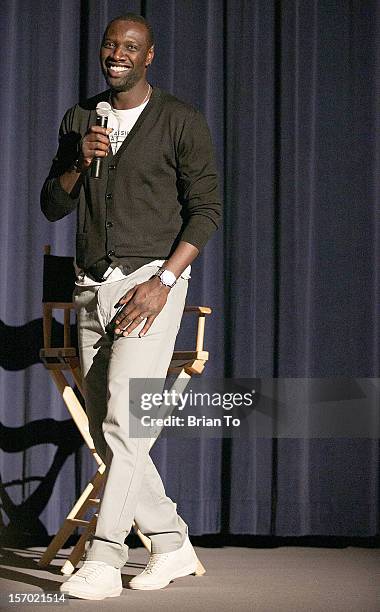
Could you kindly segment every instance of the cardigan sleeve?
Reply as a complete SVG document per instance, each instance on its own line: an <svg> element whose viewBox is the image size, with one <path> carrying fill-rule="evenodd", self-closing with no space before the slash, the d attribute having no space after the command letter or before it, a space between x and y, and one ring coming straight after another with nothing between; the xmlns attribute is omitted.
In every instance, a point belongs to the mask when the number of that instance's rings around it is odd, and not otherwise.
<svg viewBox="0 0 380 612"><path fill-rule="evenodd" d="M79 189L74 190L75 195L67 193L62 187L59 178L71 166L78 156L78 148L81 137L81 135L73 130L73 118L76 106L67 111L61 123L59 134L59 144L57 153L53 160L49 174L43 185L40 198L41 208L43 213L49 221L56 221L71 213L77 207L79 200Z"/></svg>
<svg viewBox="0 0 380 612"><path fill-rule="evenodd" d="M185 122L177 149L178 177L178 189L183 208L184 224L181 234L181 240L188 242L201 250L217 228L221 218L221 203L218 191L217 176L212 143L209 130L205 119L200 112L195 111L192 117Z"/></svg>

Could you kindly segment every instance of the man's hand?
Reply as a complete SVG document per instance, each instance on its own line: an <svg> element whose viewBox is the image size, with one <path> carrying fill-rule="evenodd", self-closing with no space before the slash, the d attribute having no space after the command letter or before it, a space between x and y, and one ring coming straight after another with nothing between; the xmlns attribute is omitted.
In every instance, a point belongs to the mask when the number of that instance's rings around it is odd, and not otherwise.
<svg viewBox="0 0 380 612"><path fill-rule="evenodd" d="M81 147L81 161L83 169L88 168L91 164L94 157L105 157L108 153L110 149L110 144L109 135L113 128L106 128L95 125L96 126L91 126L89 130L82 140Z"/></svg>
<svg viewBox="0 0 380 612"><path fill-rule="evenodd" d="M140 337L144 336L151 326L156 317L161 311L166 303L170 288L163 285L160 281L158 277L154 277L138 285L137 285L126 293L124 297L119 300L120 305L125 304L116 321L115 333L127 336L146 318L145 324L139 334Z"/></svg>
<svg viewBox="0 0 380 612"><path fill-rule="evenodd" d="M78 161L74 168L70 169L60 176L59 180L62 187L66 192L73 195L73 197L78 197L79 193L78 189L81 185L79 178L83 172L87 170L91 164L94 157L105 157L110 149L110 143L108 135L112 130L112 128L106 128L98 126L92 126L82 140L81 145L81 150Z"/></svg>

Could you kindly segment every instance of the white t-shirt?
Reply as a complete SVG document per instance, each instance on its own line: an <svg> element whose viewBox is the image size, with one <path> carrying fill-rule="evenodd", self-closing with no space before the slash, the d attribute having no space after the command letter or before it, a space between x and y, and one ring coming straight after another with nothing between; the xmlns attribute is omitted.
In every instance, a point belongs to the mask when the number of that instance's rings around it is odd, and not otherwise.
<svg viewBox="0 0 380 612"><path fill-rule="evenodd" d="M148 100L135 108L119 110L114 108L108 117L108 127L113 129L109 136L113 153L114 154L117 152L124 140L133 127L142 111L148 103Z"/></svg>
<svg viewBox="0 0 380 612"><path fill-rule="evenodd" d="M113 155L117 152L148 102L148 100L135 108L121 110L113 108L108 117L108 126L114 130L109 134ZM102 284L109 283L124 279L128 275L125 275L121 267L109 267L104 275L105 279L101 284L88 277L84 272L77 268L77 278L75 284L79 286L94 286ZM180 276L189 280L192 266L188 266ZM156 266L161 267L165 260L155 260L145 265L150 266Z"/></svg>

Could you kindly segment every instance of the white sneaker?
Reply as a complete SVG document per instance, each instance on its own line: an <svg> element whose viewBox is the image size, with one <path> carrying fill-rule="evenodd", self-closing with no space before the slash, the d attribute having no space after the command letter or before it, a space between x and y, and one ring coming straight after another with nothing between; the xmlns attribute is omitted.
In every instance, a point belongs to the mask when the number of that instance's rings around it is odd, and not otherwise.
<svg viewBox="0 0 380 612"><path fill-rule="evenodd" d="M129 581L129 587L133 589L148 590L160 589L168 585L171 580L191 574L195 573L198 561L197 557L188 537L187 536L185 541L181 548L172 552L166 553L152 553L148 563L144 571Z"/></svg>
<svg viewBox="0 0 380 612"><path fill-rule="evenodd" d="M65 582L60 587L60 592L70 596L92 600L101 600L107 597L115 597L120 595L122 591L121 570L102 562L94 561L85 561L82 567Z"/></svg>

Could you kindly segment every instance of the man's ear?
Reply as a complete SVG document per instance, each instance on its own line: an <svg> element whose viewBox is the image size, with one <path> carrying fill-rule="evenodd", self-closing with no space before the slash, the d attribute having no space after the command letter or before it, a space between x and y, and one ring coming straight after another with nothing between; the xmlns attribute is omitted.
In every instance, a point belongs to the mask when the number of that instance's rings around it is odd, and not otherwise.
<svg viewBox="0 0 380 612"><path fill-rule="evenodd" d="M154 45L152 45L148 51L147 53L146 62L146 67L147 67L152 63L154 56Z"/></svg>

